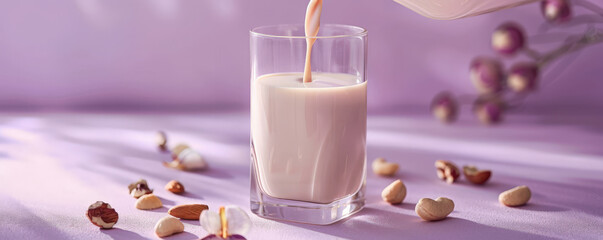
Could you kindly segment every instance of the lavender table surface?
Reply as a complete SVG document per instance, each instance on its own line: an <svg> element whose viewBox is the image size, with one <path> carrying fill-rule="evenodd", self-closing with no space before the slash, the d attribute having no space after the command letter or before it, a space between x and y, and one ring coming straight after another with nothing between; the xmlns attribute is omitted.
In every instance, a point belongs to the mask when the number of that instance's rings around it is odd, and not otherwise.
<svg viewBox="0 0 603 240"><path fill-rule="evenodd" d="M453 126L442 126L424 114L374 114L369 117L368 138L368 160L382 156L401 165L401 169L396 177L404 180L409 194L402 205L392 206L380 200L380 191L394 179L377 177L369 170L367 182L367 203L365 209L348 219L329 226L316 226L266 220L249 213L254 225L247 239L555 239L600 239L603 234L603 117L566 115L548 116L516 115L509 117L507 124L491 128L478 126L466 116ZM154 239L153 227L172 205L188 203L206 203L215 211L220 205L235 204L248 209L249 181L249 135L248 112L213 112L190 114L152 114L48 113L41 114L5 113L0 115L0 239ZM160 129L168 132L172 144L185 141L201 151L211 166L211 170L195 173L165 169L159 162L170 157L158 152L154 144L155 131ZM448 159L460 165L471 164L494 170L489 184L475 187L462 179L457 184L449 185L437 179L433 165L436 159ZM414 212L415 203L422 197L434 198L445 195L455 201L455 210L447 219L437 222L422 222ZM127 184L144 177L164 203L164 208L152 211L142 211L134 208L134 199L126 193ZM118 211L120 218L114 229L101 231L85 218L86 207L97 200L109 202ZM497 200L499 193L518 185L529 185L534 195L527 206L515 208L503 207ZM197 221L184 221L185 232L166 239L196 239L207 235ZM162 187L173 178L185 184L188 193L182 196L170 194Z"/></svg>

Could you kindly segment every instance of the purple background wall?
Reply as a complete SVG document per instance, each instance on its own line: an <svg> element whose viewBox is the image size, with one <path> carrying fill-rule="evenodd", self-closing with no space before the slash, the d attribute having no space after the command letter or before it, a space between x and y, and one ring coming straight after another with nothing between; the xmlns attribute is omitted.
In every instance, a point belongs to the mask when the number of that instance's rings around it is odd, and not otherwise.
<svg viewBox="0 0 603 240"><path fill-rule="evenodd" d="M302 23L307 0L202 0L198 1L146 0L123 1L119 0L21 0L17 1L1 0L0 5L0 109L66 109L129 108L162 109L216 107L248 107L249 64L248 30L255 26L282 23ZM503 21L512 19L523 24L531 35L535 34L543 22L537 3L472 18L452 21L440 21L427 19L389 0L326 0L321 22L350 24L366 27L369 31L369 108L374 109L420 105L425 107L436 92L447 89L460 93L474 93L473 88L468 79L468 65L473 56L484 54L493 55L489 45L491 31ZM563 72L546 72L545 79L557 74L560 79L527 99L531 106L552 107L603 107L603 43L581 53ZM556 32L584 32L584 27L557 30ZM551 47L555 44L539 44L543 48Z"/></svg>

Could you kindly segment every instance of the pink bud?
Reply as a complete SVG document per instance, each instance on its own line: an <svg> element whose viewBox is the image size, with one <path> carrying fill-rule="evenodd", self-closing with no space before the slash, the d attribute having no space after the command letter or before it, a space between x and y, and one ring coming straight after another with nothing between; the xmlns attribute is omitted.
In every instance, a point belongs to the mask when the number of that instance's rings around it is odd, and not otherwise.
<svg viewBox="0 0 603 240"><path fill-rule="evenodd" d="M508 22L501 25L496 29L492 35L492 46L494 50L502 55L508 56L513 55L520 50L524 48L525 44L525 36L523 28L520 25L513 22Z"/></svg>
<svg viewBox="0 0 603 240"><path fill-rule="evenodd" d="M213 234L211 234L201 239L202 240L246 240L246 238L240 235L230 235L226 238L222 238L221 236Z"/></svg>
<svg viewBox="0 0 603 240"><path fill-rule="evenodd" d="M489 96L484 96L478 98L475 102L473 108L474 113L481 123L488 125L496 124L502 122L505 108L504 102L497 97Z"/></svg>
<svg viewBox="0 0 603 240"><path fill-rule="evenodd" d="M521 62L513 65L510 70L508 74L507 81L507 86L515 92L527 92L535 90L537 86L539 74L539 69L538 65L532 62Z"/></svg>
<svg viewBox="0 0 603 240"><path fill-rule="evenodd" d="M504 75L502 65L498 60L486 57L477 57L472 61L470 69L470 78L479 93L487 94L499 92L502 88Z"/></svg>
<svg viewBox="0 0 603 240"><path fill-rule="evenodd" d="M442 92L437 95L434 98L431 105L431 110L435 118L439 119L442 123L449 123L453 122L457 119L458 109L458 104L454 97L448 92Z"/></svg>
<svg viewBox="0 0 603 240"><path fill-rule="evenodd" d="M567 21L571 19L572 15L571 7L569 1L565 0L543 0L541 3L541 9L544 16L549 22L558 23Z"/></svg>

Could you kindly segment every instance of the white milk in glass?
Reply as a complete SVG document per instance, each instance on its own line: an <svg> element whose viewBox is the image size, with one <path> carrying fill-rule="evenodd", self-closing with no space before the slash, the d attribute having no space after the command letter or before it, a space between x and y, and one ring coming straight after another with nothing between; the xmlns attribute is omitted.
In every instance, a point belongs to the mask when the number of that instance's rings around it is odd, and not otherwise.
<svg viewBox="0 0 603 240"><path fill-rule="evenodd" d="M312 82L304 83L302 71L297 73L275 73L261 76L252 81L251 92L251 124L254 153L257 160L256 170L259 183L264 192L273 197L320 203L329 203L355 193L361 187L364 178L366 133L366 82L360 82L356 75L312 72Z"/></svg>

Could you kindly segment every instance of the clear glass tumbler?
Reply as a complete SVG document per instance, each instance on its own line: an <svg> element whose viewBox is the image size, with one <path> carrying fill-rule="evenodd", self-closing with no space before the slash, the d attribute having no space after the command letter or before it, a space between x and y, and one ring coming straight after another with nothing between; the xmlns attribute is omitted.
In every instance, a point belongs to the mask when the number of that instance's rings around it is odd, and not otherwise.
<svg viewBox="0 0 603 240"><path fill-rule="evenodd" d="M251 195L250 199L251 211L260 216L268 218L323 225L330 224L347 217L360 210L364 204L364 190L366 175L366 125L367 103L366 93L367 31L360 27L341 25L322 25L313 47L311 58L313 81L307 84L302 81L306 50L306 39L303 25L278 25L254 28L250 33L251 55Z"/></svg>

